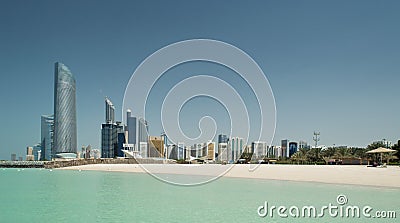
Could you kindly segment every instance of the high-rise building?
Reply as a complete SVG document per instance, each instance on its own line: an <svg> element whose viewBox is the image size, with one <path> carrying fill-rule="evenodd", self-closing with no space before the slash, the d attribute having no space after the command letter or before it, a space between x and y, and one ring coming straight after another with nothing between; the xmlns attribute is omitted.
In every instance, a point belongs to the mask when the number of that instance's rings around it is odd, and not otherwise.
<svg viewBox="0 0 400 223"><path fill-rule="evenodd" d="M310 149L310 147L307 143L306 141L299 141L298 148L299 149Z"/></svg>
<svg viewBox="0 0 400 223"><path fill-rule="evenodd" d="M34 161L33 148L34 147L27 147L26 160L27 161Z"/></svg>
<svg viewBox="0 0 400 223"><path fill-rule="evenodd" d="M149 136L149 147L148 156L151 157L165 157L164 138L163 136Z"/></svg>
<svg viewBox="0 0 400 223"><path fill-rule="evenodd" d="M236 137L232 137L229 141L230 150L228 151L232 154L230 156L232 161L235 162L239 159L240 159L241 155L243 151L243 145L244 147L243 138Z"/></svg>
<svg viewBox="0 0 400 223"><path fill-rule="evenodd" d="M288 149L288 142L290 142L286 139L282 140L281 141L281 156L279 157L284 158L286 158L288 153L287 151Z"/></svg>
<svg viewBox="0 0 400 223"><path fill-rule="evenodd" d="M52 115L42 115L41 118L41 160L52 160L53 157L55 153L54 148L55 148L53 142L54 144L54 116Z"/></svg>
<svg viewBox="0 0 400 223"><path fill-rule="evenodd" d="M186 159L185 148L185 144L182 142L178 142L178 154L177 159L180 160Z"/></svg>
<svg viewBox="0 0 400 223"><path fill-rule="evenodd" d="M218 137L218 143L228 143L228 139L227 135L223 134L219 134Z"/></svg>
<svg viewBox="0 0 400 223"><path fill-rule="evenodd" d="M267 145L266 142L260 141L254 141L256 142L252 142L253 158L263 158L266 154Z"/></svg>
<svg viewBox="0 0 400 223"><path fill-rule="evenodd" d="M215 142L210 141L208 142L207 143L207 160L210 160L215 161L216 153L216 149L215 144L216 146Z"/></svg>
<svg viewBox="0 0 400 223"><path fill-rule="evenodd" d="M76 84L75 79L70 70L64 64L57 62L55 65L55 74L54 97L54 139L53 150L55 154L60 153L77 153L77 137L76 114Z"/></svg>
<svg viewBox="0 0 400 223"><path fill-rule="evenodd" d="M139 145L140 150L139 151L142 157L144 158L149 157L149 153L148 152L149 148L148 141L148 125L147 121L142 118L139 118L137 124L138 122L138 133L137 142Z"/></svg>
<svg viewBox="0 0 400 223"><path fill-rule="evenodd" d="M104 158L114 158L114 149L116 149L115 145L117 141L117 135L114 126L116 125L109 123L104 123L103 125L102 123L101 136L101 150L102 154L101 157Z"/></svg>
<svg viewBox="0 0 400 223"><path fill-rule="evenodd" d="M106 118L105 119L106 123L102 124L101 137L101 144L102 158L106 158L123 157L123 144L125 144L125 139L124 126L119 122L115 122L114 117L115 108L110 100L107 97L105 100L105 114Z"/></svg>
<svg viewBox="0 0 400 223"><path fill-rule="evenodd" d="M106 123L102 124L101 137L101 144L102 158L107 158L122 157L123 155L122 148L123 150L123 145L125 142L125 138L123 125L119 122L115 123L109 124Z"/></svg>
<svg viewBox="0 0 400 223"><path fill-rule="evenodd" d="M16 161L17 159L16 154L11 154L11 161Z"/></svg>
<svg viewBox="0 0 400 223"><path fill-rule="evenodd" d="M37 144L33 146L33 150L34 160L36 160L36 161L41 159L41 151L42 147L40 143Z"/></svg>
<svg viewBox="0 0 400 223"><path fill-rule="evenodd" d="M132 117L131 115L131 111L129 108L127 111L127 123L128 139L128 143L131 144L135 145L137 144L136 135L137 121L136 117Z"/></svg>
<svg viewBox="0 0 400 223"><path fill-rule="evenodd" d="M224 162L228 161L228 144L226 143L218 143L218 161L226 161Z"/></svg>
<svg viewBox="0 0 400 223"><path fill-rule="evenodd" d="M106 96L105 101L105 114L106 112L105 119L105 123L107 124L111 124L115 123L115 108L112 102Z"/></svg>
<svg viewBox="0 0 400 223"><path fill-rule="evenodd" d="M298 143L296 142L290 142L289 145L289 154L288 154L290 158L294 153L296 153L298 149Z"/></svg>
<svg viewBox="0 0 400 223"><path fill-rule="evenodd" d="M276 147L272 145L271 145L267 147L267 154L266 154L268 158L274 158L278 157L276 156L277 150L276 152Z"/></svg>

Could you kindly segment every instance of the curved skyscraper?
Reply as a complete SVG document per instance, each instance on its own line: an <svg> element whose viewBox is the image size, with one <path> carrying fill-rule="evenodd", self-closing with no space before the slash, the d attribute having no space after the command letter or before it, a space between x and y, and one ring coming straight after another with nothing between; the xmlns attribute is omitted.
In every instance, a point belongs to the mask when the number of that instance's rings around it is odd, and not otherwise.
<svg viewBox="0 0 400 223"><path fill-rule="evenodd" d="M63 153L77 153L77 137L76 114L76 86L75 79L69 69L64 64L57 62L55 65L55 74L54 97L54 137L53 152L54 154Z"/></svg>

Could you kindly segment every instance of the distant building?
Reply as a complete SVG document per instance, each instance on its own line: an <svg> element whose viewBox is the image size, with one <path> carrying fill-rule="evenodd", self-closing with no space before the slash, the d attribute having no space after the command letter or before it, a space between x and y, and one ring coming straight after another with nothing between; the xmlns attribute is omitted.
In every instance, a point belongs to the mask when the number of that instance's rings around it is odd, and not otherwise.
<svg viewBox="0 0 400 223"><path fill-rule="evenodd" d="M177 159L180 160L185 160L187 158L185 152L186 152L185 149L185 144L181 142L178 142L178 147L177 145L178 151Z"/></svg>
<svg viewBox="0 0 400 223"><path fill-rule="evenodd" d="M207 143L207 160L210 160L215 161L216 159L216 146L215 142L210 141L208 142Z"/></svg>
<svg viewBox="0 0 400 223"><path fill-rule="evenodd" d="M129 108L127 111L127 125L128 137L128 141L127 143L136 145L137 143L136 136L137 138L136 128L137 130L137 121L136 117L132 117L131 115L131 111Z"/></svg>
<svg viewBox="0 0 400 223"><path fill-rule="evenodd" d="M89 159L92 158L91 153L91 145L88 145L85 150L85 154L84 157L85 159Z"/></svg>
<svg viewBox="0 0 400 223"><path fill-rule="evenodd" d="M107 123L103 124L102 123L101 136L101 150L102 154L101 157L104 158L114 158L114 149L116 149L117 137L117 135L114 126L116 125L109 123L111 124L105 124Z"/></svg>
<svg viewBox="0 0 400 223"><path fill-rule="evenodd" d="M64 64L57 62L55 66L54 111L54 133L53 154L66 153L77 153L77 137L76 114L76 86L75 79L70 70Z"/></svg>
<svg viewBox="0 0 400 223"><path fill-rule="evenodd" d="M125 138L125 132L123 131L123 127L122 125L117 123L116 129L117 128L122 128L116 130L117 132L117 149L115 153L115 156L120 157L124 157L123 151L121 150L124 150L124 144L126 144Z"/></svg>
<svg viewBox="0 0 400 223"><path fill-rule="evenodd" d="M114 115L115 109L111 101L107 97L105 100L105 111L106 117L105 119L106 123L102 124L101 135L101 144L102 158L113 158L118 156L122 157L123 155L122 149L125 142L124 126L119 122L114 123Z"/></svg>
<svg viewBox="0 0 400 223"><path fill-rule="evenodd" d="M54 143L54 116L52 115L42 115L41 118L41 148L41 160L52 160L52 158L55 154L54 147L53 141Z"/></svg>
<svg viewBox="0 0 400 223"><path fill-rule="evenodd" d="M266 154L268 158L277 158L276 153L277 152L275 146L271 145L267 147L267 154Z"/></svg>
<svg viewBox="0 0 400 223"><path fill-rule="evenodd" d="M228 143L218 143L218 161L223 161L227 162L228 160Z"/></svg>
<svg viewBox="0 0 400 223"><path fill-rule="evenodd" d="M266 155L267 143L262 141L254 141L256 142L252 142L253 158L260 159L258 158L262 158Z"/></svg>
<svg viewBox="0 0 400 223"><path fill-rule="evenodd" d="M288 151L288 142L290 142L286 139L282 140L281 141L281 151L280 158L286 158L288 154L287 149Z"/></svg>
<svg viewBox="0 0 400 223"><path fill-rule="evenodd" d="M240 159L241 155L243 152L244 143L243 142L243 138L235 137L234 137L229 140L229 142L231 155L231 159L234 163L235 162L239 159Z"/></svg>
<svg viewBox="0 0 400 223"><path fill-rule="evenodd" d="M11 161L17 161L17 159L16 154L11 154Z"/></svg>
<svg viewBox="0 0 400 223"><path fill-rule="evenodd" d="M27 161L34 161L33 148L34 147L27 147L26 160Z"/></svg>
<svg viewBox="0 0 400 223"><path fill-rule="evenodd" d="M228 139L227 135L223 134L219 134L218 137L218 143L228 143Z"/></svg>
<svg viewBox="0 0 400 223"><path fill-rule="evenodd" d="M139 142L139 150L140 156L144 158L148 157L148 143L146 142Z"/></svg>
<svg viewBox="0 0 400 223"><path fill-rule="evenodd" d="M120 122L116 123L110 124L102 124L102 138L101 142L102 142L101 146L102 154L102 158L112 158L120 156L123 156L122 151L123 146L125 139L124 133L124 129Z"/></svg>
<svg viewBox="0 0 400 223"><path fill-rule="evenodd" d="M300 140L298 145L298 149L310 149L310 145L308 145L306 141L302 141Z"/></svg>
<svg viewBox="0 0 400 223"><path fill-rule="evenodd" d="M164 138L165 137L159 136L149 136L149 140L148 142L149 146L148 153L149 157L159 157L163 158L165 157Z"/></svg>
<svg viewBox="0 0 400 223"><path fill-rule="evenodd" d="M275 156L275 158L279 158L282 157L282 150L280 146L274 146Z"/></svg>
<svg viewBox="0 0 400 223"><path fill-rule="evenodd" d="M110 99L106 97L105 100L105 123L107 124L111 124L115 123L115 108L113 104Z"/></svg>
<svg viewBox="0 0 400 223"><path fill-rule="evenodd" d="M34 160L37 161L41 159L41 151L42 147L40 143L37 144L32 147L33 149Z"/></svg>
<svg viewBox="0 0 400 223"><path fill-rule="evenodd" d="M137 123L138 125L137 130L138 128L138 132L137 143L139 143L139 147L140 149L139 151L142 157L145 158L151 156L147 153L149 152L148 133L148 125L147 121L142 118L139 118Z"/></svg>
<svg viewBox="0 0 400 223"><path fill-rule="evenodd" d="M298 151L298 143L296 142L290 142L289 145L289 157L290 157Z"/></svg>

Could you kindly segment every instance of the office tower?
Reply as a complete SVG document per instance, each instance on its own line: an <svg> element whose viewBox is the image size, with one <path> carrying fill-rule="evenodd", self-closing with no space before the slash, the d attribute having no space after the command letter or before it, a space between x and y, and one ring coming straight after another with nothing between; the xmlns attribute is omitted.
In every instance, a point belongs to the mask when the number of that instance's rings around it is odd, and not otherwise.
<svg viewBox="0 0 400 223"><path fill-rule="evenodd" d="M41 160L48 160L48 161L52 160L54 153L55 155L54 146L54 116L52 115L42 115L41 118L41 148Z"/></svg>
<svg viewBox="0 0 400 223"><path fill-rule="evenodd" d="M77 137L76 114L76 86L75 79L71 72L64 64L57 62L55 65L55 74L54 97L54 137L53 150L54 154L61 153L77 153Z"/></svg>
<svg viewBox="0 0 400 223"><path fill-rule="evenodd" d="M41 159L41 148L42 150L41 146L42 147L40 143L37 144L32 147L33 149L34 160L36 161Z"/></svg>
<svg viewBox="0 0 400 223"><path fill-rule="evenodd" d="M186 159L185 148L185 147L184 143L180 142L179 141L177 146L178 148L178 153L177 158L178 160L182 160Z"/></svg>
<svg viewBox="0 0 400 223"><path fill-rule="evenodd" d="M91 157L91 145L88 145L85 150L85 153L84 158L86 159L90 159Z"/></svg>
<svg viewBox="0 0 400 223"><path fill-rule="evenodd" d="M149 136L149 142L148 140L149 147L148 156L151 157L165 157L164 138L163 136Z"/></svg>
<svg viewBox="0 0 400 223"><path fill-rule="evenodd" d="M34 161L33 148L34 147L27 147L26 160L27 161Z"/></svg>
<svg viewBox="0 0 400 223"><path fill-rule="evenodd" d="M298 143L296 142L290 142L289 145L289 156L290 158L293 154L297 152L298 148Z"/></svg>
<svg viewBox="0 0 400 223"><path fill-rule="evenodd" d="M299 149L310 149L310 146L306 143L308 142L303 141L299 141L298 148Z"/></svg>
<svg viewBox="0 0 400 223"><path fill-rule="evenodd" d="M196 149L197 147L195 143L194 145L190 146L190 156L193 157L197 158L197 150Z"/></svg>
<svg viewBox="0 0 400 223"><path fill-rule="evenodd" d="M207 160L210 160L215 161L216 155L216 151L215 142L210 141L208 142L207 143Z"/></svg>
<svg viewBox="0 0 400 223"><path fill-rule="evenodd" d="M194 144L192 148L191 155L193 157L199 158L205 156L206 156L207 151L206 144L199 143L195 143L197 144Z"/></svg>
<svg viewBox="0 0 400 223"><path fill-rule="evenodd" d="M218 143L228 143L228 139L227 135L223 134L219 134L218 137Z"/></svg>
<svg viewBox="0 0 400 223"><path fill-rule="evenodd" d="M115 109L111 101L107 97L105 100L105 119L106 123L102 124L101 137L101 146L102 158L107 158L122 157L123 155L122 148L123 150L123 144L125 144L125 140L124 127L120 122L114 122L114 113Z"/></svg>
<svg viewBox="0 0 400 223"><path fill-rule="evenodd" d="M114 158L114 147L117 140L117 136L114 128L114 124L108 123L109 124L106 123L102 124L101 135L101 150L102 154L101 157L104 158Z"/></svg>
<svg viewBox="0 0 400 223"><path fill-rule="evenodd" d="M105 100L105 123L108 124L113 124L115 121L115 108L112 102L106 97Z"/></svg>
<svg viewBox="0 0 400 223"><path fill-rule="evenodd" d="M140 151L139 149L140 155L144 158L149 157L148 150L149 147L148 142L148 125L147 121L142 118L139 118L138 121L138 134L137 141L139 145Z"/></svg>
<svg viewBox="0 0 400 223"><path fill-rule="evenodd" d="M230 156L232 161L235 162L239 159L240 159L241 155L243 151L243 138L237 137L233 137L229 140L230 150L231 154Z"/></svg>
<svg viewBox="0 0 400 223"><path fill-rule="evenodd" d="M218 143L218 161L226 161L224 162L228 161L228 153L227 149L228 145L227 143Z"/></svg>
<svg viewBox="0 0 400 223"><path fill-rule="evenodd" d="M132 117L131 115L131 111L129 108L127 111L127 123L128 139L128 143L131 144L135 145L137 144L136 135L137 121L136 117Z"/></svg>
<svg viewBox="0 0 400 223"><path fill-rule="evenodd" d="M112 123L107 124L107 123L102 124L101 148L102 154L101 158L106 158L123 157L123 153L122 151L125 140L124 129L120 122L116 122L118 123Z"/></svg>
<svg viewBox="0 0 400 223"><path fill-rule="evenodd" d="M253 154L252 146L250 145L245 145L244 148L244 153Z"/></svg>
<svg viewBox="0 0 400 223"><path fill-rule="evenodd" d="M125 138L124 126L120 123L122 122L117 122L115 128L116 128L117 136L117 148L115 152L114 150L114 155L117 157L124 157L124 155L122 151L124 148L124 144L126 144Z"/></svg>
<svg viewBox="0 0 400 223"><path fill-rule="evenodd" d="M253 158L263 158L266 154L266 150L267 146L266 142L260 141L254 141L256 142L252 142Z"/></svg>
<svg viewBox="0 0 400 223"><path fill-rule="evenodd" d="M288 153L287 154L288 146L288 142L290 142L286 139L282 140L281 141L281 156L279 157L284 158L286 158Z"/></svg>
<svg viewBox="0 0 400 223"><path fill-rule="evenodd" d="M276 152L276 147L272 145L271 145L267 147L267 157L270 158L274 158L278 157L276 155L277 150Z"/></svg>

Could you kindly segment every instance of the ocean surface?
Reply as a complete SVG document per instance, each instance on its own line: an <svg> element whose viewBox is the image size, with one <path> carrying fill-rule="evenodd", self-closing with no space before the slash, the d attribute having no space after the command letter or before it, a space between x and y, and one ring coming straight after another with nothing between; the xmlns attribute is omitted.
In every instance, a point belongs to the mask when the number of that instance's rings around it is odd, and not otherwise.
<svg viewBox="0 0 400 223"><path fill-rule="evenodd" d="M204 185L196 186L177 186L162 182L147 174L91 171L30 169L0 169L0 223L29 222L136 222L400 222L400 189L299 182L250 179L222 178ZM367 205L374 209L370 213L371 217L360 216L360 218L332 216L325 210L323 217L292 217L286 209L287 217L280 217L275 209L271 218L269 211L266 217L260 217L258 211L262 215L265 208L258 210L260 206L265 206L265 202L269 203L267 210L272 206L283 206L289 208L296 205L301 210L305 205L314 206L318 211L322 206L333 205L341 206L345 208L350 205L362 208ZM376 211L395 211L397 218L374 218ZM347 201L343 204L339 204L337 199L339 195ZM292 207L292 212L296 215L296 209Z"/></svg>

